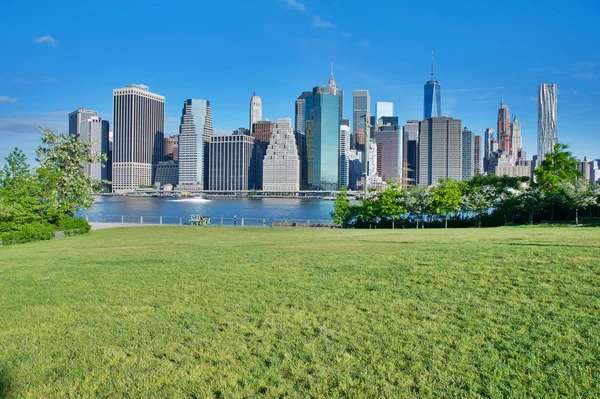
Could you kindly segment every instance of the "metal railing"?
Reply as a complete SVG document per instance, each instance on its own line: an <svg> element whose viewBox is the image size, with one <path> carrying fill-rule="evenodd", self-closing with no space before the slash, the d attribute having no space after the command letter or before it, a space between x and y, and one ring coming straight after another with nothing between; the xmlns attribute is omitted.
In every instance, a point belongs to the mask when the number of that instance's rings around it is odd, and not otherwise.
<svg viewBox="0 0 600 399"><path fill-rule="evenodd" d="M227 217L221 216L216 217L212 216L208 216L207 223L199 227L270 227L293 228L329 228L340 227L330 220L292 219L264 218ZM169 225L173 226L178 225L195 225L197 221L192 215L182 216L152 216L146 215L140 216L91 214L87 214L83 216L88 222L97 223L114 223L148 225Z"/></svg>

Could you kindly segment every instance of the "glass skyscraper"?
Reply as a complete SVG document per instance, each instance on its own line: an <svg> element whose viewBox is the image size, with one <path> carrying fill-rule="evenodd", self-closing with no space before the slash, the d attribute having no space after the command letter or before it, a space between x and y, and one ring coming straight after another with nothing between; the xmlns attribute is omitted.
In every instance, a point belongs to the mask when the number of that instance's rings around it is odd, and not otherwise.
<svg viewBox="0 0 600 399"><path fill-rule="evenodd" d="M557 142L557 84L543 84L539 86L538 97L538 142L537 155L538 165L545 159L545 155L554 151L554 146Z"/></svg>
<svg viewBox="0 0 600 399"><path fill-rule="evenodd" d="M424 87L424 120L434 117L442 116L441 111L441 88L438 81L434 80L433 57L433 53L432 55L431 76L431 80L426 83Z"/></svg>
<svg viewBox="0 0 600 399"><path fill-rule="evenodd" d="M213 133L212 118L210 102L206 100L189 99L184 102L182 113L178 145L179 157L179 187L187 189L197 189L201 190L206 189L207 172L206 169L208 155L207 148Z"/></svg>

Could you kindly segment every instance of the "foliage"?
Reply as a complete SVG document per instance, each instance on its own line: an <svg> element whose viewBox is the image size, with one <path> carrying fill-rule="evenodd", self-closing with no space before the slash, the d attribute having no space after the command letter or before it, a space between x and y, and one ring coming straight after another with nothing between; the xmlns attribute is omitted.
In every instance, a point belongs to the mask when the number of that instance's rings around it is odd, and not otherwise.
<svg viewBox="0 0 600 399"><path fill-rule="evenodd" d="M406 191L404 205L408 213L416 222L416 228L419 228L419 223L424 221L425 215L431 212L431 208L434 199L432 193L432 189L429 187L412 187Z"/></svg>
<svg viewBox="0 0 600 399"><path fill-rule="evenodd" d="M355 207L350 204L350 200L348 199L346 187L344 186L338 194L334 203L334 211L331 212L331 216L334 223L339 224L343 226L348 226L351 222L354 217L355 217L356 211Z"/></svg>
<svg viewBox="0 0 600 399"><path fill-rule="evenodd" d="M564 187L562 190L565 194L566 202L571 209L575 210L575 224L579 224L579 210L589 207L593 205L597 205L597 189L595 189L582 178L578 177L572 182L563 183Z"/></svg>
<svg viewBox="0 0 600 399"><path fill-rule="evenodd" d="M0 248L0 373L10 382L8 398L420 398L600 398L599 355L600 252L597 228L524 228L464 229L458 235L435 229L416 231L301 229L202 229L163 226L103 230L72 239Z"/></svg>
<svg viewBox="0 0 600 399"><path fill-rule="evenodd" d="M544 192L536 185L530 185L525 189L517 199L516 206L517 210L523 210L529 214L529 225L533 224L534 215L539 211L545 207L546 203Z"/></svg>
<svg viewBox="0 0 600 399"><path fill-rule="evenodd" d="M437 185L433 187L432 191L433 199L431 207L434 213L443 216L446 229L449 225L447 224L449 215L458 211L462 198L462 190L458 183L452 179L441 179Z"/></svg>
<svg viewBox="0 0 600 399"><path fill-rule="evenodd" d="M37 222L34 222L18 226L18 229L1 233L0 234L0 239L3 245L19 244L43 240L51 240L54 236L55 230L55 226L50 224L42 225Z"/></svg>

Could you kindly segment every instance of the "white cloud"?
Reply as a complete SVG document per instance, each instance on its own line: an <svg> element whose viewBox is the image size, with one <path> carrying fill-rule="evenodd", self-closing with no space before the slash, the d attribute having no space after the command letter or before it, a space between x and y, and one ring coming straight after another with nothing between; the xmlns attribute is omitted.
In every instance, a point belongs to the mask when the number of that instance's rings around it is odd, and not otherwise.
<svg viewBox="0 0 600 399"><path fill-rule="evenodd" d="M348 39L352 37L351 33L343 31L340 32L343 38Z"/></svg>
<svg viewBox="0 0 600 399"><path fill-rule="evenodd" d="M41 36L34 39L35 42L39 44L47 44L51 46L56 46L57 42L53 37L49 35L44 35L46 36Z"/></svg>
<svg viewBox="0 0 600 399"><path fill-rule="evenodd" d="M533 96L529 96L528 98L527 96L527 100L532 101L536 101L537 103L538 99L538 98Z"/></svg>
<svg viewBox="0 0 600 399"><path fill-rule="evenodd" d="M597 74L592 72L587 72L585 73L580 73L575 75L575 77L580 78L591 80L597 80L600 76L600 75Z"/></svg>
<svg viewBox="0 0 600 399"><path fill-rule="evenodd" d="M17 103L17 99L16 98L12 98L7 96L0 96L0 103Z"/></svg>
<svg viewBox="0 0 600 399"><path fill-rule="evenodd" d="M335 28L335 24L332 23L328 21L321 19L322 18L318 16L314 16L313 19L313 26L321 28Z"/></svg>
<svg viewBox="0 0 600 399"><path fill-rule="evenodd" d="M306 6L302 3L296 0L280 0L282 1L290 7L296 10L302 11L306 11Z"/></svg>

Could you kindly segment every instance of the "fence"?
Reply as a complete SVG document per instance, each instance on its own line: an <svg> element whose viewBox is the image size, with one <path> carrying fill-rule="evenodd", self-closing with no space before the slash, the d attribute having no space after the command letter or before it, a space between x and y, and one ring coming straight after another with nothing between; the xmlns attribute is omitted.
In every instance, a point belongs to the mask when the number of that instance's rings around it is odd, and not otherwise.
<svg viewBox="0 0 600 399"><path fill-rule="evenodd" d="M207 226L228 227L262 227L301 228L336 228L341 226L337 225L330 220L290 219L260 218L220 217L215 217L209 216L206 224ZM115 223L149 225L194 225L199 224L198 219L193 217L193 215L181 216L147 216L103 215L85 214L84 218L89 222L102 223Z"/></svg>

